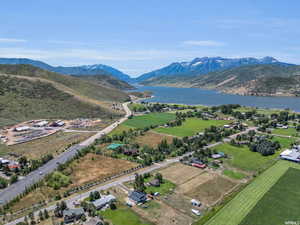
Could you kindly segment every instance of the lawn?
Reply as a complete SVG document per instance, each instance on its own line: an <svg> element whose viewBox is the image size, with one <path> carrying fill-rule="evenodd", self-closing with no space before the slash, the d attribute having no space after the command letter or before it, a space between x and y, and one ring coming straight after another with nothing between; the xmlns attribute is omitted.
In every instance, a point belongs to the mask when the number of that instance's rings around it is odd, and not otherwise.
<svg viewBox="0 0 300 225"><path fill-rule="evenodd" d="M221 151L229 155L229 158L230 159L226 160L229 165L234 167L240 169L247 171L255 171L260 168L264 166L265 164L271 160L276 158L278 154L276 154L269 156L263 156L259 153L250 151L248 147L247 146L243 146L239 147L233 146L227 143L216 146L214 149L218 150L216 151Z"/></svg>
<svg viewBox="0 0 300 225"><path fill-rule="evenodd" d="M185 122L180 126L176 127L160 128L156 128L155 131L162 133L168 134L181 137L194 135L199 132L203 132L205 129L210 127L211 126L225 126L223 125L228 124L232 121L218 120L203 120L195 118L187 118Z"/></svg>
<svg viewBox="0 0 300 225"><path fill-rule="evenodd" d="M131 119L129 119L123 123L126 126L134 128L143 128L148 127L152 125L162 125L172 120L175 120L176 116L175 114L167 113L152 113L148 114L140 116L135 116Z"/></svg>
<svg viewBox="0 0 300 225"><path fill-rule="evenodd" d="M267 156L263 156L259 153L250 151L248 147L247 146L243 146L239 147L233 146L227 143L216 146L215 148L217 151L221 151L229 155L229 159L226 161L230 164L228 165L247 171L255 171L266 166L279 155L281 151L291 146L289 145L295 141L296 140L291 138L273 137L272 141L279 141L281 145L281 150L277 151L274 155Z"/></svg>
<svg viewBox="0 0 300 225"><path fill-rule="evenodd" d="M170 181L164 179L162 184L158 187L150 186L147 187L146 190L147 193L151 193L151 192L153 193L158 192L161 194L159 195L164 195L169 193L173 190L175 189L176 185Z"/></svg>
<svg viewBox="0 0 300 225"><path fill-rule="evenodd" d="M289 136L298 136L299 134L295 128L290 128L286 129L275 129L271 132L274 134Z"/></svg>
<svg viewBox="0 0 300 225"><path fill-rule="evenodd" d="M105 218L103 219L108 220L112 222L112 224L117 225L150 225L152 224L145 221L144 221L134 212L129 208L124 208L126 207L119 206L118 209L114 210L109 210L111 209L105 210L106 211L99 213Z"/></svg>
<svg viewBox="0 0 300 225"><path fill-rule="evenodd" d="M299 209L300 193L299 187L300 183L300 170L293 168L289 168L279 180L271 188L256 205L244 219L240 225L266 225L264 224L280 225L285 224L286 221L300 221Z"/></svg>
<svg viewBox="0 0 300 225"><path fill-rule="evenodd" d="M110 136L117 134L117 135L122 134L123 131L127 131L126 132L130 130L130 129L134 129L131 127L129 127L125 125L123 124L125 123L118 125L118 127L116 127L113 131L109 133L109 137Z"/></svg>
<svg viewBox="0 0 300 225"><path fill-rule="evenodd" d="M227 176L233 179L237 179L237 180L245 178L246 176L245 174L231 170L226 169L223 171L223 175Z"/></svg>
<svg viewBox="0 0 300 225"><path fill-rule="evenodd" d="M290 167L292 167L300 169L300 165L290 162L281 160L267 170L259 176L251 183L239 193L227 204L213 217L204 225L239 225L241 222L254 207L256 204L270 189L281 177L288 169ZM272 207L272 216L269 216L269 218L276 215L277 209L274 207ZM202 224L200 219L199 223L195 223L195 225ZM275 224L270 222L265 223L266 224ZM286 207L283 212L287 212ZM299 209L296 206L294 210ZM295 181L294 180L293 185Z"/></svg>

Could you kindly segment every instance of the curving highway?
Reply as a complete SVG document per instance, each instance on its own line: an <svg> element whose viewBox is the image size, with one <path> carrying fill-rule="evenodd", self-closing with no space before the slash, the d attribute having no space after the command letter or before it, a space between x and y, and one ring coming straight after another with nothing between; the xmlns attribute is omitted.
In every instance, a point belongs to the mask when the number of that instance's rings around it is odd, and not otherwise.
<svg viewBox="0 0 300 225"><path fill-rule="evenodd" d="M42 179L48 174L52 172L57 168L59 164L62 164L73 158L77 153L80 150L90 145L97 139L104 135L109 133L121 123L127 120L131 113L130 109L128 107L129 102L123 103L123 105L126 115L122 118L105 128L86 140L82 142L71 147L57 157L51 160L42 166L38 169L30 173L22 179L15 183L9 186L0 192L0 206L12 200L17 196L25 191L27 187L29 187L38 182Z"/></svg>

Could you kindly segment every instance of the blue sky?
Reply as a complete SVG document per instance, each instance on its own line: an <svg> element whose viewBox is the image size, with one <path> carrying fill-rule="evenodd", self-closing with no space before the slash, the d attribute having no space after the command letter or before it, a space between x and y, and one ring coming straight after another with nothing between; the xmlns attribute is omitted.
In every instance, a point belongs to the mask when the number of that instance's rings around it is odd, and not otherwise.
<svg viewBox="0 0 300 225"><path fill-rule="evenodd" d="M83 1L75 0L29 0L23 1L15 0L1 2L0 15L0 57L24 57L41 60L53 65L75 65L100 63L110 65L134 76L156 69L176 61L190 60L196 57L209 56L238 57L255 57L272 56L283 61L300 64L300 1L296 0L275 1L267 0L212 0L208 1L194 0L123 0L115 1L87 0Z"/></svg>

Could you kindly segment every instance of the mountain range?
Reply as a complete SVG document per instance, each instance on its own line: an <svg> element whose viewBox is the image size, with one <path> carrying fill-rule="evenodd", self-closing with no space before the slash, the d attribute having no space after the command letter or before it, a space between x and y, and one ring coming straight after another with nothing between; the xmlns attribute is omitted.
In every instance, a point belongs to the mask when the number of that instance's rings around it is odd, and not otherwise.
<svg viewBox="0 0 300 225"><path fill-rule="evenodd" d="M62 74L72 75L80 79L111 88L116 88L120 90L133 89L133 87L126 82L134 83L134 82L150 86L165 86L188 87L215 89L228 93L247 95L270 95L275 96L280 95L299 96L300 80L300 66L279 61L272 57L267 56L262 58L251 58L253 57L239 58L208 57L196 58L191 61L176 62L164 67L142 75L136 78L132 78L118 70L108 66L100 64L68 67L59 66L55 67L49 65L43 62L29 59L5 58L0 58L0 64L28 64L50 71Z"/></svg>
<svg viewBox="0 0 300 225"><path fill-rule="evenodd" d="M146 85L157 86L171 86L180 87L197 88L212 89L227 93L243 95L272 96L300 96L300 66L292 65L294 66L283 66L279 64L257 64L255 65L250 65L244 66L212 72L205 74L189 76L161 76L142 82Z"/></svg>
<svg viewBox="0 0 300 225"><path fill-rule="evenodd" d="M189 76L205 74L216 71L234 68L247 65L270 64L282 65L287 66L292 64L280 62L274 58L268 56L260 59L248 57L249 58L232 58L212 57L208 57L196 58L191 61L180 62L176 62L169 65L160 69L147 73L143 74L137 78L138 82L150 81L152 79L163 76Z"/></svg>
<svg viewBox="0 0 300 225"><path fill-rule="evenodd" d="M49 71L67 75L110 75L114 77L127 82L131 80L130 76L112 67L106 65L100 64L89 65L75 66L68 66L70 67L63 66L59 66L55 67L41 61L24 58L0 58L0 64L26 64L41 68Z"/></svg>

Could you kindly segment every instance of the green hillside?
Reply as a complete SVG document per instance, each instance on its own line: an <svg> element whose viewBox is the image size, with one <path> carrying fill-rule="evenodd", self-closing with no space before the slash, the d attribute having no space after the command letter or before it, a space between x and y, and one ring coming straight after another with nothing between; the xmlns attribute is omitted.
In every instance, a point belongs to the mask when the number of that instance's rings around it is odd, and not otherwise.
<svg viewBox="0 0 300 225"><path fill-rule="evenodd" d="M94 83L77 78L72 76L59 74L57 73L51 72L29 65L19 65L0 65L0 74L15 75L24 76L34 78L40 78L48 80L57 83L55 84L63 85L62 88L67 87L73 90L64 90L73 92L72 94L84 96L88 98L100 101L113 101L122 102L128 100L128 96L126 93L119 90L110 88L105 86L98 83Z"/></svg>
<svg viewBox="0 0 300 225"><path fill-rule="evenodd" d="M129 100L128 94L120 90L113 88L107 87L98 83L87 81L71 76L58 74L44 70L28 65L0 65L0 126L10 125L27 120L44 118L49 119L53 118L58 119L91 118L103 118L118 117L124 112L112 110L111 104L117 102L123 102Z"/></svg>
<svg viewBox="0 0 300 225"><path fill-rule="evenodd" d="M106 75L102 74L100 75L77 75L73 77L75 77L92 82L96 82L96 83L104 86L121 90L131 90L135 89L133 86L124 81L117 79L116 78L109 75Z"/></svg>
<svg viewBox="0 0 300 225"><path fill-rule="evenodd" d="M113 114L103 107L102 107L81 101L69 94L57 89L51 84L39 81L34 81L23 79L7 76L0 76L0 127L6 125L10 125L27 120L43 118L54 119L58 118L63 119L72 119L84 117L85 118L103 118L108 117Z"/></svg>

